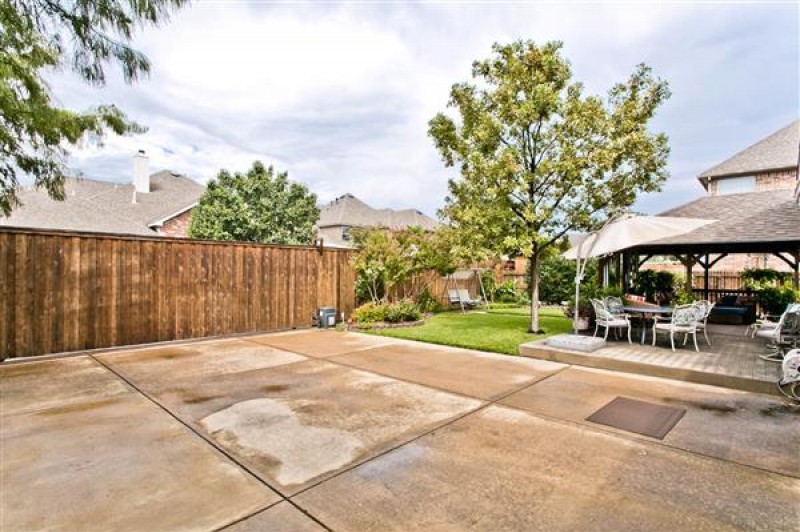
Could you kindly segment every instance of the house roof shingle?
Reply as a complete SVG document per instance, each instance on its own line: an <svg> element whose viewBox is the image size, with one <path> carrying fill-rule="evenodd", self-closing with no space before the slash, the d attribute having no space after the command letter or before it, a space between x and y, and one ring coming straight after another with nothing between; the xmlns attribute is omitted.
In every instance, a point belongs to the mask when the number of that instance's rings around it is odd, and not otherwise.
<svg viewBox="0 0 800 532"><path fill-rule="evenodd" d="M15 209L9 218L0 217L0 225L48 229L64 229L68 230L153 236L154 232L149 226L158 223L168 216L181 212L194 205L205 190L204 186L187 177L164 170L151 175L150 180L151 193L138 193L133 204L133 185L68 177L65 183L65 201L57 201L50 198L43 189L23 188L18 195L23 205Z"/></svg>
<svg viewBox="0 0 800 532"><path fill-rule="evenodd" d="M722 162L702 172L697 178L705 184L709 178L738 175L764 171L794 168L798 167L798 150L800 146L800 120L797 120L759 141Z"/></svg>
<svg viewBox="0 0 800 532"><path fill-rule="evenodd" d="M704 197L661 213L660 216L668 216L713 219L717 221L685 234L658 240L647 244L656 246L672 244L709 244L763 242L800 241L800 207L789 190L770 191L743 193Z"/></svg>
<svg viewBox="0 0 800 532"><path fill-rule="evenodd" d="M390 209L376 209L371 207L351 194L345 194L329 204L320 208L320 219L317 226L321 228L335 226L368 227L386 227L390 229L401 229L414 226L429 230L435 229L439 224L436 220L417 210L411 209L398 210Z"/></svg>

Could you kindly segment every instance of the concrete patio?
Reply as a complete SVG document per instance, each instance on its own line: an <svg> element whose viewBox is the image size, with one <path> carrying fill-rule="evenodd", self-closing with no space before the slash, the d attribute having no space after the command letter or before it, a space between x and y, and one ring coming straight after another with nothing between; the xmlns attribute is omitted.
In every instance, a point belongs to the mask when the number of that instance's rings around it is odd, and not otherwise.
<svg viewBox="0 0 800 532"><path fill-rule="evenodd" d="M0 491L0 529L5 530L325 530L416 530L420 529L551 530L597 529L614 530L796 530L800 512L800 414L773 396L521 357L512 357L349 333L302 331L87 354L0 365ZM587 416L618 396L685 408L687 412L663 441L585 421Z"/></svg>

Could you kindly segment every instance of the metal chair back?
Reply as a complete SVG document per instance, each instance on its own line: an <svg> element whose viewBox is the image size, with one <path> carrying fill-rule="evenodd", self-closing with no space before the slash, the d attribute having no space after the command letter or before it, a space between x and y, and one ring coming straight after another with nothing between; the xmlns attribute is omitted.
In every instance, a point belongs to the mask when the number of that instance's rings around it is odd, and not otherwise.
<svg viewBox="0 0 800 532"><path fill-rule="evenodd" d="M673 312L671 323L676 326L695 326L698 320L697 311L697 306L694 304L688 304L676 307Z"/></svg>
<svg viewBox="0 0 800 532"><path fill-rule="evenodd" d="M603 301L608 311L612 314L624 314L624 306L621 298L614 296L607 296Z"/></svg>
<svg viewBox="0 0 800 532"><path fill-rule="evenodd" d="M778 336L780 340L795 338L800 338L800 310L787 312L782 318L779 328Z"/></svg>
<svg viewBox="0 0 800 532"><path fill-rule="evenodd" d="M610 321L613 317L607 308L604 302L598 299L589 299L593 307L597 320Z"/></svg>

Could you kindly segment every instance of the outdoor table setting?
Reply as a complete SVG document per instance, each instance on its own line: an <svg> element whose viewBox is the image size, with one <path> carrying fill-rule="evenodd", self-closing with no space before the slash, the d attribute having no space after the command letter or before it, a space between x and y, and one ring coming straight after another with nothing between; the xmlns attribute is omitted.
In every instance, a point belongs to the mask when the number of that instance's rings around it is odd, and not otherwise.
<svg viewBox="0 0 800 532"><path fill-rule="evenodd" d="M647 322L652 319L652 316L667 316L671 315L674 309L673 307L661 306L633 305L623 306L623 309L626 314L635 315L639 317L641 324L641 344L644 344L646 335L647 326Z"/></svg>

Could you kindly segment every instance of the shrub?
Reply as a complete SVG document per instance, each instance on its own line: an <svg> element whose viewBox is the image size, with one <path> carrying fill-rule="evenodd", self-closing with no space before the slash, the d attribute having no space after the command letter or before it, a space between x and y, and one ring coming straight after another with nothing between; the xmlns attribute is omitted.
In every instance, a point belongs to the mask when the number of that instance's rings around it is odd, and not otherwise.
<svg viewBox="0 0 800 532"><path fill-rule="evenodd" d="M516 286L512 280L504 282L497 286L494 292L494 299L499 302L504 303L517 303L519 296Z"/></svg>
<svg viewBox="0 0 800 532"><path fill-rule="evenodd" d="M763 310L767 313L777 315L783 313L787 305L791 303L800 301L800 292L796 291L790 287L781 288L769 287L764 287L756 292L756 300Z"/></svg>
<svg viewBox="0 0 800 532"><path fill-rule="evenodd" d="M400 301L398 302L389 304L385 306L385 316L384 321L391 323L407 322L412 321L417 321L421 319L421 311L413 302L407 301Z"/></svg>
<svg viewBox="0 0 800 532"><path fill-rule="evenodd" d="M355 309L353 317L357 323L364 324L384 321L386 314L386 305L382 303L369 302Z"/></svg>
<svg viewBox="0 0 800 532"><path fill-rule="evenodd" d="M504 303L494 302L496 303L491 303L489 304L489 308L494 310L518 308L520 305L517 303Z"/></svg>
<svg viewBox="0 0 800 532"><path fill-rule="evenodd" d="M671 272L648 270L640 270L636 275L634 283L634 290L637 294L644 295L650 301L668 302L672 297L673 287L675 281L675 277Z"/></svg>
<svg viewBox="0 0 800 532"><path fill-rule="evenodd" d="M675 281L673 287L673 303L677 305L682 305L691 303L697 300L692 291L686 289L685 282L685 277L681 276L675 276Z"/></svg>
<svg viewBox="0 0 800 532"><path fill-rule="evenodd" d="M540 268L540 299L543 303L558 304L564 301L574 301L576 266L576 262L564 258L560 255L554 255L542 261ZM586 291L587 294L594 294L596 289L598 276L597 269L597 262L594 258L587 262L581 287L581 292ZM530 267L528 267L527 275L528 283L530 276Z"/></svg>
<svg viewBox="0 0 800 532"><path fill-rule="evenodd" d="M400 301L395 303L367 303L356 309L353 314L354 320L361 326L368 326L377 322L397 323L411 321L417 321L421 319L421 312L418 306L410 301Z"/></svg>
<svg viewBox="0 0 800 532"><path fill-rule="evenodd" d="M416 296L416 303L420 310L425 312L436 313L443 311L444 307L439 302L430 292L429 288L425 288Z"/></svg>
<svg viewBox="0 0 800 532"><path fill-rule="evenodd" d="M741 278L744 283L746 288L756 290L767 287L776 287L787 283L791 281L792 275L790 272L781 272L770 268L760 269L749 268L742 271Z"/></svg>
<svg viewBox="0 0 800 532"><path fill-rule="evenodd" d="M524 306L529 305L531 303L529 294L528 293L524 291L520 291L519 295L518 293L516 304Z"/></svg>

